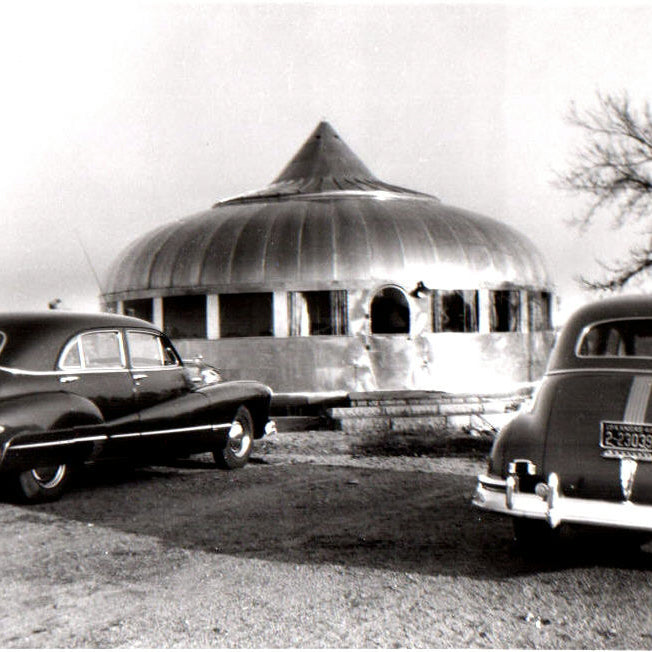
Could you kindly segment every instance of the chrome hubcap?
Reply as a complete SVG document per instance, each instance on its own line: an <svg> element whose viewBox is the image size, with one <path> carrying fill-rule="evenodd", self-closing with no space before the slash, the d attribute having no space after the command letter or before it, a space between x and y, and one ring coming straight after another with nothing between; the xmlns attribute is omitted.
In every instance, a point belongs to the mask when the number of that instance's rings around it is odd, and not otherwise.
<svg viewBox="0 0 652 652"><path fill-rule="evenodd" d="M241 457L245 455L251 443L251 436L244 429L239 421L234 421L231 425L229 432L229 445L232 452L236 457Z"/></svg>
<svg viewBox="0 0 652 652"><path fill-rule="evenodd" d="M31 473L35 481L42 487L46 489L50 489L56 487L62 480L66 472L66 465L60 465L56 467L39 467L31 470Z"/></svg>

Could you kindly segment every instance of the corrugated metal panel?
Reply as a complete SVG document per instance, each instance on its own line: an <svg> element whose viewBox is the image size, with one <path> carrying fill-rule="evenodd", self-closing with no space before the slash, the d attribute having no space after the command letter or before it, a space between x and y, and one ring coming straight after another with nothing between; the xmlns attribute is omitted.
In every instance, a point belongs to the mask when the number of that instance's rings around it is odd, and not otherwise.
<svg viewBox="0 0 652 652"><path fill-rule="evenodd" d="M263 291L293 287L297 289L319 286L324 288L367 285L394 279L412 278L427 281L429 277L437 279L437 267L445 264L452 274L456 267L479 288L504 283L548 288L550 282L540 255L532 243L519 233L499 222L424 199L396 196L391 200L377 201L372 197L347 197L343 194L325 201L302 199L223 206L158 230L134 243L117 260L106 292L110 294L132 293L149 289L162 291L195 287L199 290L240 291L245 288Z"/></svg>
<svg viewBox="0 0 652 652"><path fill-rule="evenodd" d="M269 283L281 289L284 283L291 282L299 276L299 263L301 248L301 238L303 222L306 218L309 206L309 202L299 202L292 206L288 206L285 202L268 205L268 217L272 223L272 227L266 249L265 276Z"/></svg>

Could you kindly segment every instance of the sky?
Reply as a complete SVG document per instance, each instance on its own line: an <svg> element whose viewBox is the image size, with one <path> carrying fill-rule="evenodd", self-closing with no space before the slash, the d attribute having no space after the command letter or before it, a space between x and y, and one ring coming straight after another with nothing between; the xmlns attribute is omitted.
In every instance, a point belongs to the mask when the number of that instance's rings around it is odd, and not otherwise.
<svg viewBox="0 0 652 652"><path fill-rule="evenodd" d="M0 305L2 310L43 309L56 297L69 309L95 310L105 276L115 258L134 238L162 224L210 208L214 201L269 185L322 119L328 121L375 175L386 182L433 194L446 203L502 220L527 234L544 254L558 295L560 316L593 296L580 291L577 276L600 274L596 260L615 260L643 236L636 229L614 230L605 222L581 233L568 222L580 213L586 201L554 186L555 173L565 171L583 137L566 119L572 101L581 109L597 106L597 93L627 93L637 106L652 98L652 4L487 3L348 3L95 2L0 1L0 219L3 225Z"/></svg>

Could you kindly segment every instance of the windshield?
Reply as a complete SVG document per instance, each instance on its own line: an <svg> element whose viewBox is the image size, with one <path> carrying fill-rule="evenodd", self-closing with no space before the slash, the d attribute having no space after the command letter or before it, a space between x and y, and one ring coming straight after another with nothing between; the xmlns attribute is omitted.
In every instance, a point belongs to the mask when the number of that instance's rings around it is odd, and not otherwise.
<svg viewBox="0 0 652 652"><path fill-rule="evenodd" d="M576 351L578 357L621 357L652 358L652 319L642 318L638 319L624 319L598 323L585 328L580 337Z"/></svg>

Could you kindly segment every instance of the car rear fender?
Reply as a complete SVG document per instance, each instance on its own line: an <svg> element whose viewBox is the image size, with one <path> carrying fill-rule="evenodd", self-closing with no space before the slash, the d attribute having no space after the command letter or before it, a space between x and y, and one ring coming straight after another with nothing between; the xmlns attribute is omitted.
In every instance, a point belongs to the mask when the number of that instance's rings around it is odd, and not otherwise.
<svg viewBox="0 0 652 652"><path fill-rule="evenodd" d="M0 457L1 470L31 468L35 466L76 460L82 461L91 457L95 449L105 438L102 413L93 402L83 397L62 392L52 392L20 396L0 402L0 426L2 427Z"/></svg>
<svg viewBox="0 0 652 652"><path fill-rule="evenodd" d="M530 462L539 468L542 463L544 444L540 429L538 424L531 414L521 414L502 428L494 444L490 456L490 465L489 470L492 475L504 477L509 473L509 465L516 460L521 460Z"/></svg>
<svg viewBox="0 0 652 652"><path fill-rule="evenodd" d="M544 467L545 444L548 420L549 404L551 393L550 383L546 381L538 389L536 395L527 408L522 410L512 421L502 428L492 448L489 464L489 474L505 478L510 472L510 464L516 461L530 462L533 466L527 469L535 475L532 479L543 477Z"/></svg>
<svg viewBox="0 0 652 652"><path fill-rule="evenodd" d="M207 396L213 408L215 418L224 419L230 419L239 405L246 405L251 412L254 423L254 438L261 438L265 433L265 426L267 422L272 395L272 390L266 385L253 381L228 381L203 387L197 391Z"/></svg>

